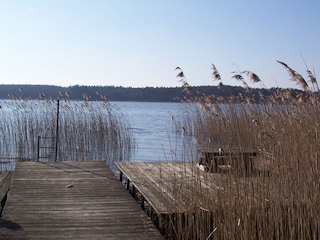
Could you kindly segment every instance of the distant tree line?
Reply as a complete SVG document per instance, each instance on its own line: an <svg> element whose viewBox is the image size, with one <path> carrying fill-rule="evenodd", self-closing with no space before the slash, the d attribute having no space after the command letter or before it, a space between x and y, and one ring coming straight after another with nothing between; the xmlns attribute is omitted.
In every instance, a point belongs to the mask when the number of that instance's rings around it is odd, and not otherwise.
<svg viewBox="0 0 320 240"><path fill-rule="evenodd" d="M222 98L229 98L233 96L242 96L243 99L249 98L254 100L257 102L261 101L262 96L267 97L273 95L278 91L286 91L277 88L267 89L261 89L253 88L249 93L245 88L237 86L228 86L226 85L222 87L214 86L198 86L192 87L192 93L185 92L183 87L155 87L135 88L127 87L105 86L81 86L77 85L68 87L64 87L48 85L0 85L0 99L67 99L74 100L97 101L134 101L157 102L177 102L187 100L185 99L195 98L203 96L211 96L215 99L221 99L218 101L223 102ZM298 94L302 91L296 90L291 90Z"/></svg>

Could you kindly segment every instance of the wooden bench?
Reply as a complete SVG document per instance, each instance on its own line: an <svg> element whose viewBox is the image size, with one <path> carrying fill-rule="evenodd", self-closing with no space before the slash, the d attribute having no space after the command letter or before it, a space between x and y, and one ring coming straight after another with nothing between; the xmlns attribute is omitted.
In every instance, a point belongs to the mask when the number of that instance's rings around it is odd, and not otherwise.
<svg viewBox="0 0 320 240"><path fill-rule="evenodd" d="M199 167L206 171L211 172L222 172L228 170L233 170L239 172L244 172L248 174L252 173L255 169L254 164L255 159L257 155L257 151L254 149L247 149L225 148L227 149L221 148L200 148L196 151L198 151L199 158L197 163Z"/></svg>

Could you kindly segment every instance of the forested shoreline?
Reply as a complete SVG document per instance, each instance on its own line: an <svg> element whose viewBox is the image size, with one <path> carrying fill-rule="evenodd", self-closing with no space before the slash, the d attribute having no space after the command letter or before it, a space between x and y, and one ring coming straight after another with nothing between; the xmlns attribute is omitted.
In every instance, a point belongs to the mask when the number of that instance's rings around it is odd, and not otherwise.
<svg viewBox="0 0 320 240"><path fill-rule="evenodd" d="M196 86L192 87L192 94L184 91L183 87L152 87L136 88L116 86L81 86L77 85L68 87L64 87L51 85L0 85L0 99L67 99L72 100L101 101L130 101L153 102L177 102L182 101L188 98L192 95L193 97L208 96L212 96L215 101L223 102L223 98L228 99L232 96L242 96L242 99L249 98L254 99L258 102L264 101L261 99L271 96L280 91L288 91L288 89L280 89L276 88L266 89L253 88L249 91L243 87L226 85L222 87L214 86ZM289 90L294 92L296 95L303 94L302 91L296 90Z"/></svg>

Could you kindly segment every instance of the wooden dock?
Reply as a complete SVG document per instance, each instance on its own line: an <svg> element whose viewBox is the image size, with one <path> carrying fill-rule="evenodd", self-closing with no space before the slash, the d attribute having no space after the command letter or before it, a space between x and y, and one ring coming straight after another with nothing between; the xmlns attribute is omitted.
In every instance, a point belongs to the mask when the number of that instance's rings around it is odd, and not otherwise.
<svg viewBox="0 0 320 240"><path fill-rule="evenodd" d="M33 162L18 162L14 171L9 194L0 223L0 239L164 239L147 216L125 190L104 162L91 161L89 162L51 162L47 163Z"/></svg>
<svg viewBox="0 0 320 240"><path fill-rule="evenodd" d="M218 222L223 223L224 215L227 206L236 210L236 205L243 203L233 201L235 196L245 202L246 196L252 196L252 201L259 203L262 201L273 202L272 198L268 199L261 198L263 192L267 185L266 179L261 180L260 175L252 175L248 176L230 170L215 172L202 171L198 164L194 162L126 162L116 164L120 172L120 179L138 201L152 219L156 226L167 239L213 239L213 234L217 229ZM220 228L215 235L222 237L223 233Z"/></svg>
<svg viewBox="0 0 320 240"><path fill-rule="evenodd" d="M185 212L194 207L189 205L191 203L187 200L192 196L195 195L195 191L199 191L196 185L197 177L204 175L204 173L195 167L195 163L176 163L172 162L168 163L142 162L144 163L134 162L119 163L116 164L120 172L120 178L125 178L131 185L132 183L133 192L138 192L142 194L143 200L149 204L156 213L161 214L167 214L181 212Z"/></svg>
<svg viewBox="0 0 320 240"><path fill-rule="evenodd" d="M295 199L294 194L282 191L275 184L287 179L274 172L257 171L249 175L227 170L216 172L201 171L195 162L164 162L160 163L150 162L129 162L127 163L116 163L120 172L120 179L145 210L154 220L160 230L167 239L267 239L271 237L275 239L291 239L293 235L295 239L319 239L319 220L317 196L312 192L307 191L299 198ZM297 187L294 191L304 191L303 187ZM303 227L296 226L300 220ZM313 181L315 188L319 186ZM277 221L272 221L275 215ZM287 226L292 224L292 228ZM310 194L311 198L307 199Z"/></svg>
<svg viewBox="0 0 320 240"><path fill-rule="evenodd" d="M182 213L195 211L198 209L208 209L212 208L212 204L225 193L225 191L237 193L238 187L248 189L248 178L244 177L236 177L237 184L235 184L235 176L230 177L231 173L208 173L201 170L197 167L196 163L186 162L148 162L128 162L120 163L116 163L120 173L120 178L125 179L132 185L133 193L140 192L143 201L147 202L156 213L161 214ZM262 190L263 186L258 177L250 177L250 185L258 185Z"/></svg>

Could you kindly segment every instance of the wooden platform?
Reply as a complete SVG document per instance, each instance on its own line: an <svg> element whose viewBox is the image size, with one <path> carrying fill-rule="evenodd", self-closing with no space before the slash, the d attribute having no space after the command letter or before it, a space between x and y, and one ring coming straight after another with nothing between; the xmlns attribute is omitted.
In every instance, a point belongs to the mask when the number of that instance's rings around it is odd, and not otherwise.
<svg viewBox="0 0 320 240"><path fill-rule="evenodd" d="M140 192L145 200L150 204L154 211L160 214L166 214L171 213L184 212L193 207L188 200L191 197L195 195L195 191L199 191L196 185L196 180L201 181L201 179L195 179L200 176L204 176L203 172L196 168L194 163L155 163L153 162L149 163L127 162L125 163L116 163L116 164L120 171L130 182L136 190ZM199 192L202 197L203 193Z"/></svg>
<svg viewBox="0 0 320 240"><path fill-rule="evenodd" d="M89 162L56 162L52 163L26 162L18 162L14 171L9 197L4 209L3 217L0 221L0 239L125 239L164 239L146 215L126 191L113 174L107 167L104 162L91 161Z"/></svg>
<svg viewBox="0 0 320 240"><path fill-rule="evenodd" d="M263 188L259 178L250 177L249 182L247 177L238 177L231 175L233 173L210 173L202 171L196 166L196 163L184 162L185 163L167 162L158 163L152 162L127 162L123 163L116 163L123 178L127 178L132 185L134 191L138 191L142 196L142 200L145 200L157 214L166 214L192 212L197 209L210 210L219 197L220 201L227 192L225 191L237 193L237 188L240 187L249 191L250 186L254 185Z"/></svg>

